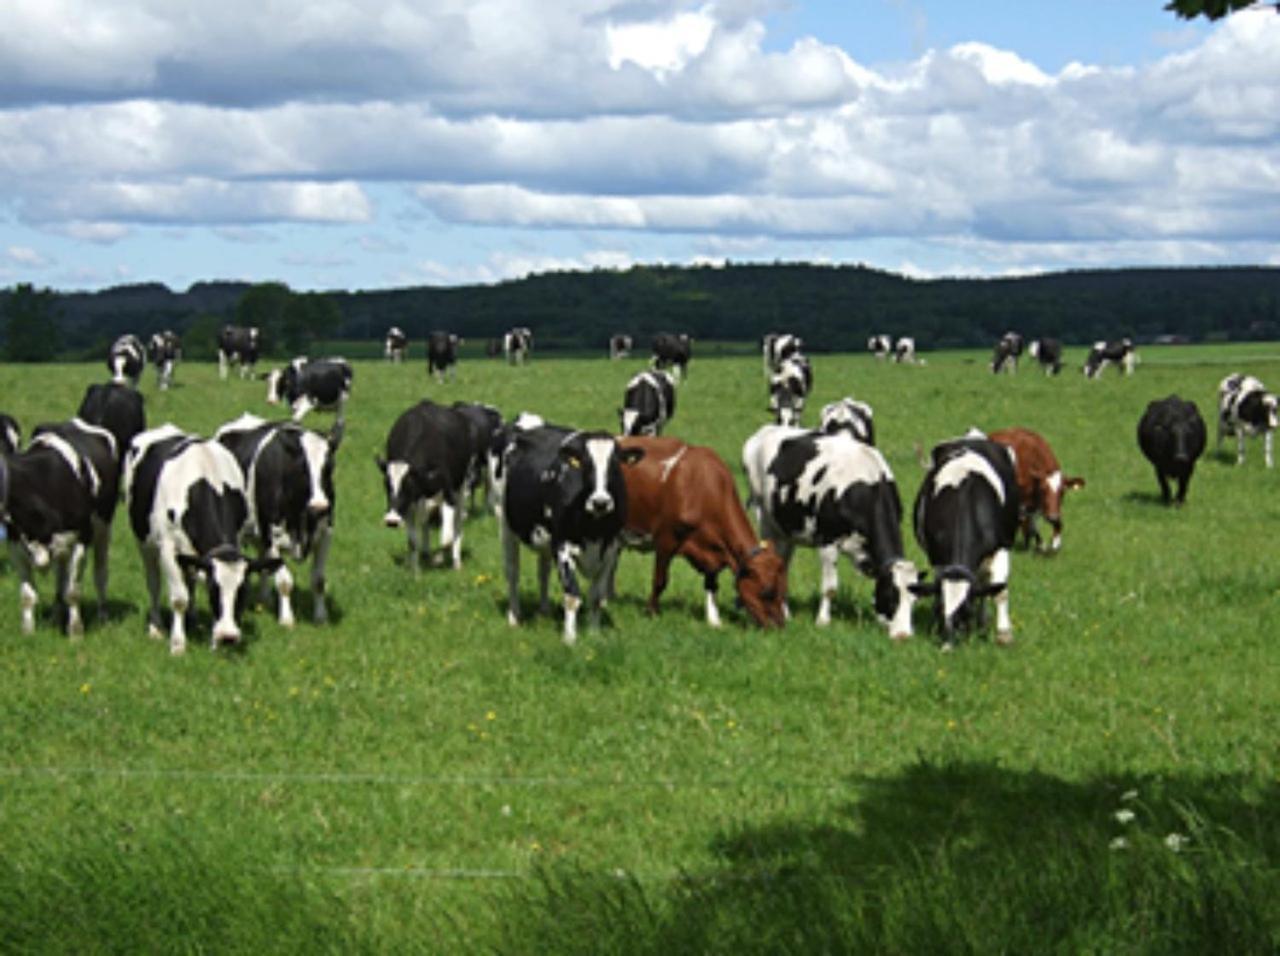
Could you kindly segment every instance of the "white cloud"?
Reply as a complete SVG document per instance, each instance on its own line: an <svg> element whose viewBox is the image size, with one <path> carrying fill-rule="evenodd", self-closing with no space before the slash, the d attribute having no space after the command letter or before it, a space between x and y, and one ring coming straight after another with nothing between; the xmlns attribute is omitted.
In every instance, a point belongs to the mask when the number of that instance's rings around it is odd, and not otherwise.
<svg viewBox="0 0 1280 956"><path fill-rule="evenodd" d="M696 12L679 12L664 20L616 25L611 23L605 27L609 66L617 71L625 62L631 62L645 69L661 74L681 69L705 50L716 27L716 23L708 8L704 7Z"/></svg>
<svg viewBox="0 0 1280 956"><path fill-rule="evenodd" d="M52 264L50 259L33 248L25 246L10 245L5 250L4 256L7 261L15 265L29 269L43 269L48 267Z"/></svg>

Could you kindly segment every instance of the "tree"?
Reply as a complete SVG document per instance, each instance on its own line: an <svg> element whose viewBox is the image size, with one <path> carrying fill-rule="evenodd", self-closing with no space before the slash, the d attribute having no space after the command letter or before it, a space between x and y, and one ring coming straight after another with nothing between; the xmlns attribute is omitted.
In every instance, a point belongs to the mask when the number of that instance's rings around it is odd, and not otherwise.
<svg viewBox="0 0 1280 956"><path fill-rule="evenodd" d="M60 337L55 305L55 294L51 289L35 290L31 284L18 284L5 300L3 314L5 337L5 354L8 360L16 362L45 362L54 360L59 347Z"/></svg>
<svg viewBox="0 0 1280 956"><path fill-rule="evenodd" d="M1255 5L1262 0L1170 0L1163 9L1177 13L1180 18L1193 19L1199 16L1204 16L1211 20L1218 20L1233 12ZM1273 2L1263 3L1280 11L1280 4Z"/></svg>
<svg viewBox="0 0 1280 956"><path fill-rule="evenodd" d="M341 326L342 313L332 299L321 293L291 294L285 306L282 325L282 343L289 354L306 354L315 340L331 335Z"/></svg>
<svg viewBox="0 0 1280 956"><path fill-rule="evenodd" d="M276 282L254 284L244 292L236 306L236 324L242 326L257 327L260 331L263 352L277 352L284 343L284 322L285 312L292 294L287 285Z"/></svg>

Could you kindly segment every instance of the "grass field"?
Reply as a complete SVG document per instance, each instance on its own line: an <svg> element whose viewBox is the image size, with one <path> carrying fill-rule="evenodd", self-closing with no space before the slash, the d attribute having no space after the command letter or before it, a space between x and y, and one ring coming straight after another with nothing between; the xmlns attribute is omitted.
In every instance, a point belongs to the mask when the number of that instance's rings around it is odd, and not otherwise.
<svg viewBox="0 0 1280 956"><path fill-rule="evenodd" d="M312 626L304 587L297 630L283 632L265 608L250 613L242 651L208 653L206 615L184 659L145 637L143 574L123 511L114 530L111 618L72 644L43 617L34 636L19 635L17 583L4 560L0 583L0 948L6 951L499 952L1273 952L1280 947L1280 543L1280 472L1266 470L1255 442L1243 468L1209 450L1179 511L1160 506L1155 478L1136 448L1135 426L1147 402L1175 391L1198 402L1211 428L1216 382L1238 369L1280 386L1280 345L1145 349L1136 375L1084 382L1077 348L1060 380L1032 370L996 380L979 353L929 354L927 367L884 366L863 355L817 355L808 423L823 402L849 393L874 404L879 439L909 509L922 476L914 449L976 426L1028 425L1048 436L1068 472L1089 482L1066 502L1064 548L1054 559L1016 552L1009 587L1017 642L1007 650L978 635L944 656L919 606L916 639L894 646L871 614L870 584L845 564L832 627L813 627L818 562L802 551L791 569L792 623L784 632L756 632L729 606L719 632L702 624L701 578L678 563L659 619L643 615L652 557L624 555L607 625L564 648L557 619L533 616L518 631L507 628L496 522L476 512L465 528L464 570L405 568L403 534L383 529L381 477L373 462L396 415L419 398L480 400L566 424L613 429L624 382L641 361L537 359L524 370L470 360L451 384L428 383L422 364L359 363L337 474L337 531L330 566L331 626ZM716 448L738 474L741 443L766 417L759 358L694 359L669 433ZM267 414L261 382L218 382L214 365L184 364L169 394L144 381L149 420L206 432L246 410ZM0 405L24 425L70 417L98 365L5 367ZM523 557L525 610L534 609L534 560ZM923 561L907 527L908 556ZM45 612L52 583L39 582Z"/></svg>

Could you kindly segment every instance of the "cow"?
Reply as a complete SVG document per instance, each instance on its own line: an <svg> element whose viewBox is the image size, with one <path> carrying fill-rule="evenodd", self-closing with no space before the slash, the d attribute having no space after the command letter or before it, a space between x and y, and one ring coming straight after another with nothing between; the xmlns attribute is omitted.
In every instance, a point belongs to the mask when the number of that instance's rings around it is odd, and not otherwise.
<svg viewBox="0 0 1280 956"><path fill-rule="evenodd" d="M527 327L514 327L505 333L502 340L502 351L509 365L523 365L527 361L533 346L533 332Z"/></svg>
<svg viewBox="0 0 1280 956"><path fill-rule="evenodd" d="M434 377L439 382L444 383L446 375L451 379L456 379L457 349L462 340L455 334L438 330L428 333L426 346L428 367L428 374Z"/></svg>
<svg viewBox="0 0 1280 956"><path fill-rule="evenodd" d="M489 455L489 450L497 433L504 424L499 409L487 404L470 402L456 401L450 407L465 418L469 429L471 458L466 486L473 506L477 488L485 487L486 503L492 504Z"/></svg>
<svg viewBox="0 0 1280 956"><path fill-rule="evenodd" d="M22 436L21 429L16 419L6 413L0 413L0 454L9 455L15 454L20 449Z"/></svg>
<svg viewBox="0 0 1280 956"><path fill-rule="evenodd" d="M420 555L430 555L428 532L430 521L438 514L440 526L439 547L450 552L452 568L461 568L463 500L476 451L472 446L471 427L466 416L454 409L424 400L402 413L393 424L386 441L385 456L376 456L375 461L383 475L387 506L383 521L387 528L404 527L407 534L410 568L418 572Z"/></svg>
<svg viewBox="0 0 1280 956"><path fill-rule="evenodd" d="M652 353L651 366L658 370L671 369L677 383L686 377L691 354L692 339L688 334L660 332L655 335L652 344Z"/></svg>
<svg viewBox="0 0 1280 956"><path fill-rule="evenodd" d="M870 445L875 445L875 437L872 407L868 404L847 396L823 407L820 413L819 431L830 434L845 430L856 439Z"/></svg>
<svg viewBox="0 0 1280 956"><path fill-rule="evenodd" d="M1239 372L1223 379L1218 388L1218 410L1217 449L1220 454L1224 436L1233 435L1237 437L1237 464L1244 464L1246 436L1263 435L1264 458L1267 469L1273 466L1273 434L1278 426L1277 397L1268 391L1257 378Z"/></svg>
<svg viewBox="0 0 1280 956"><path fill-rule="evenodd" d="M901 364L917 364L916 347L916 343L913 337L902 336L895 341L893 353L895 362Z"/></svg>
<svg viewBox="0 0 1280 956"><path fill-rule="evenodd" d="M1036 516L1042 516L1054 531L1047 549L1048 553L1056 553L1061 547L1062 528L1061 507L1066 492L1083 487L1086 481L1082 478L1064 476L1060 465L1048 442L1036 432L1025 428L1014 427L990 432L988 436L991 440L1007 447L1012 452L1020 502L1020 519L1024 546L1030 546L1033 539L1039 547L1042 539L1036 527Z"/></svg>
<svg viewBox="0 0 1280 956"><path fill-rule="evenodd" d="M996 374L1003 372L1016 373L1019 359L1023 349L1024 343L1023 336L1016 332L1008 331L1000 338L995 347L991 364L992 372Z"/></svg>
<svg viewBox="0 0 1280 956"><path fill-rule="evenodd" d="M119 493L119 458L114 438L107 430L77 419L66 422L37 426L26 449L2 460L4 497L0 502L12 562L18 573L22 633L33 633L38 595L33 582L35 571L54 566L58 601L65 610L65 633L74 639L83 634L84 626L80 611L81 581L89 548L94 556L94 579L99 620L105 619L111 525Z"/></svg>
<svg viewBox="0 0 1280 956"><path fill-rule="evenodd" d="M869 337L867 341L867 349L879 360L883 360L889 357L893 350L893 343L892 338L888 335L878 334Z"/></svg>
<svg viewBox="0 0 1280 956"><path fill-rule="evenodd" d="M275 572L283 562L278 558L263 557L250 560L239 548L248 527L250 509L243 473L234 455L220 442L185 433L170 423L136 435L127 456L124 471L124 488L131 527L139 545L150 598L147 623L149 637L163 639L159 593L163 576L172 617L168 647L173 656L185 653L187 642L187 614L191 609L191 589L197 573L203 575L207 583L212 616L211 647L241 642L240 616L249 574Z"/></svg>
<svg viewBox="0 0 1280 956"><path fill-rule="evenodd" d="M152 334L147 343L147 355L149 360L156 369L159 390L166 390L171 386L175 366L181 355L181 341L176 332L166 330Z"/></svg>
<svg viewBox="0 0 1280 956"><path fill-rule="evenodd" d="M916 540L927 555L935 572L935 580L915 587L917 595L933 597L944 650L951 649L956 634L974 623L980 628L985 626L985 598L993 597L996 607L996 642L1005 646L1013 641L1008 592L1011 552L1019 526L1021 502L1013 460L1008 448L972 429L966 436L934 446L930 464L913 506L913 524Z"/></svg>
<svg viewBox="0 0 1280 956"><path fill-rule="evenodd" d="M609 344L609 356L611 360L616 360L629 357L634 344L633 336L622 333L616 333L610 337Z"/></svg>
<svg viewBox="0 0 1280 956"><path fill-rule="evenodd" d="M387 361L396 364L404 363L407 353L409 340L405 332L399 326L392 326L387 331L384 342L384 356Z"/></svg>
<svg viewBox="0 0 1280 956"><path fill-rule="evenodd" d="M266 401L271 405L286 403L291 407L293 421L298 422L312 409L335 412L335 419L331 432L335 447L340 443L345 423L345 405L350 395L353 378L352 366L343 358L310 359L300 356L283 368L274 370L266 375L268 386Z"/></svg>
<svg viewBox="0 0 1280 956"><path fill-rule="evenodd" d="M145 367L147 354L142 342L136 335L126 334L117 338L110 346L107 359L107 366L112 375L112 381L118 384L128 384L135 389Z"/></svg>
<svg viewBox="0 0 1280 956"><path fill-rule="evenodd" d="M508 624L519 625L519 557L522 544L538 552L540 606L544 613L548 610L547 585L552 560L556 563L563 594L563 642L571 646L577 641L577 612L583 602L578 580L578 571L591 579L587 602L592 625L598 625L600 608L620 550L620 535L628 509L623 463L634 464L644 453L636 448L621 450L612 436L602 432L586 432L550 425L513 430L504 456L506 473L501 530L508 598Z"/></svg>
<svg viewBox="0 0 1280 956"><path fill-rule="evenodd" d="M1041 367L1047 375L1058 375L1062 367L1062 345L1059 339L1044 337L1032 341L1028 347L1029 354L1038 361Z"/></svg>
<svg viewBox="0 0 1280 956"><path fill-rule="evenodd" d="M1137 359L1137 355L1132 342L1128 337L1119 340L1095 342L1087 356L1082 370L1087 379L1096 379L1106 367L1113 364L1119 367L1125 375L1132 375Z"/></svg>
<svg viewBox="0 0 1280 956"><path fill-rule="evenodd" d="M621 434L625 436L658 436L676 411L676 390L674 377L666 371L649 370L640 372L631 378L626 387L622 407L618 409Z"/></svg>
<svg viewBox="0 0 1280 956"><path fill-rule="evenodd" d="M793 356L800 355L803 349L803 342L800 337L786 333L769 333L762 337L762 353L764 372L766 379L778 372L785 361Z"/></svg>
<svg viewBox="0 0 1280 956"><path fill-rule="evenodd" d="M541 416L528 412L521 412L514 418L497 429L492 436L486 454L488 465L488 499L496 516L501 520L507 473L505 460L507 450L513 445L518 432L539 428L546 424Z"/></svg>
<svg viewBox="0 0 1280 956"><path fill-rule="evenodd" d="M1164 504L1183 504L1196 462L1204 450L1206 443L1206 427L1195 402L1182 400L1179 396L1173 394L1163 399L1150 401L1139 423L1137 433L1140 449L1154 468ZM1171 496L1170 478L1178 482L1176 497Z"/></svg>
<svg viewBox="0 0 1280 956"><path fill-rule="evenodd" d="M770 379L769 410L774 413L776 423L784 425L799 425L807 397L812 388L813 379L811 366L807 358L801 354L797 353L783 361L779 369Z"/></svg>
<svg viewBox="0 0 1280 956"><path fill-rule="evenodd" d="M252 377L261 347L260 333L258 327L244 327L229 325L223 325L218 334L219 377L223 380L227 380L229 368L233 365L237 365L241 379Z"/></svg>
<svg viewBox="0 0 1280 956"><path fill-rule="evenodd" d="M310 557L314 623L327 623L326 566L331 542L335 500L333 480L334 448L329 440L292 422L270 422L248 413L216 430L214 438L230 450L242 469L249 508L248 535L261 557L281 559L273 579L279 600L278 619L280 626L291 629L296 623L291 601L295 581L285 558L300 562ZM261 577L263 603L271 579Z"/></svg>
<svg viewBox="0 0 1280 956"><path fill-rule="evenodd" d="M87 423L107 429L115 440L119 467L123 467L124 459L133 438L146 429L144 401L142 395L128 386L114 383L93 383L87 387L77 413L77 418Z"/></svg>
<svg viewBox="0 0 1280 956"><path fill-rule="evenodd" d="M785 624L786 572L783 560L769 542L758 539L743 508L730 470L713 450L671 438L620 438L622 450L639 449L644 457L622 468L628 498L623 545L655 552L651 592L647 604L648 613L658 614L660 598L667 584L670 563L677 554L684 557L704 579L706 623L713 628L722 625L716 601L718 575L727 568L733 573L736 589L744 610L763 628Z"/></svg>
<svg viewBox="0 0 1280 956"><path fill-rule="evenodd" d="M893 640L907 639L912 633L911 609L915 599L911 588L921 580L915 565L904 557L901 534L902 504L892 472L880 452L843 431L830 434L768 424L751 436L743 446L743 462L762 537L774 541L785 566L789 565L796 544L818 548L821 566L821 591L816 623L821 627L830 624L832 601L838 589L837 557L843 552L861 573L875 581L873 603L876 614Z"/></svg>

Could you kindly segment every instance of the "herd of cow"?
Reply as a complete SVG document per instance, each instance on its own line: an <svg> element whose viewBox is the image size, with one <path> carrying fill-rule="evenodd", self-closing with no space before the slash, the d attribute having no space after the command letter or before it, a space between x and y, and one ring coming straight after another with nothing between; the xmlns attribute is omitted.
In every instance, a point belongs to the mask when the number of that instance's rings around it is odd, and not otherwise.
<svg viewBox="0 0 1280 956"><path fill-rule="evenodd" d="M652 550L655 556L648 609L656 614L673 558L683 555L704 579L706 622L718 627L717 580L728 569L743 611L759 626L781 626L788 619L787 570L798 545L819 551L818 625L829 625L841 552L873 583L873 609L892 639L911 636L913 603L931 598L944 648L968 627L985 627L986 598L994 601L997 642L1012 641L1008 583L1015 538L1051 553L1062 547L1062 497L1084 479L1066 476L1045 438L1024 428L969 433L933 447L913 508L913 531L932 568L923 571L903 554L901 498L892 471L877 448L872 407L849 396L823 407L815 430L798 424L812 384L812 366L794 334L766 335L761 348L773 422L758 429L741 449L748 490L745 508L728 465L712 450L659 435L672 416L692 350L688 335L660 334L650 367L629 379L619 414L621 435L558 426L526 412L508 421L484 403L421 401L396 418L378 460L386 494L385 526L406 529L411 567L432 556L428 535L437 523L439 557L461 565L464 518L480 489L499 520L510 624L520 621L519 563L522 547L537 554L540 609L549 610L549 578L554 565L563 595L563 639L572 645L583 600L593 621L611 595L621 548ZM166 389L182 349L176 335L160 332L145 346L133 335L113 343L106 361L113 381L89 386L73 419L37 427L24 447L17 421L0 414L0 506L19 586L22 631L35 627L35 570L54 568L57 602L68 635L81 634L80 581L91 550L99 614L105 613L110 531L117 501L123 498L142 559L149 596L148 633L162 639L161 584L168 598L170 652L183 653L195 582L204 579L211 604L213 646L240 641L240 616L251 575L257 575L263 603L275 586L280 624L294 625L292 563L309 560L314 620L326 621L326 568L335 505L333 471L354 375L345 359L297 359L267 374L269 404L288 403L292 420L271 422L247 413L202 438L169 424L148 430L137 384L148 358ZM1207 436L1196 405L1171 396L1150 404L1138 427L1139 446L1154 465L1165 501L1181 501ZM1270 468L1278 400L1255 378L1237 373L1220 384L1218 442L1234 434L1242 462L1245 436L1261 435ZM258 330L226 326L218 338L220 375L253 376L260 345ZM429 370L442 380L457 363L458 336L441 332L428 338ZM1133 371L1131 342L1095 345L1084 369L1092 377L1109 362ZM517 327L503 336L503 352L513 364L525 361L533 345L530 329ZM1009 332L997 344L992 371L1016 367L1023 339ZM1029 348L1051 374L1061 367L1061 344L1043 338ZM334 426L323 436L299 423L314 408L336 412ZM385 340L388 361L403 361L408 339L393 328ZM891 351L899 361L914 361L914 342L899 340ZM614 336L610 356L629 353L632 341ZM888 336L876 336L872 351L890 355ZM1036 526L1042 518L1053 532L1045 545ZM591 581L584 600L579 573Z"/></svg>

